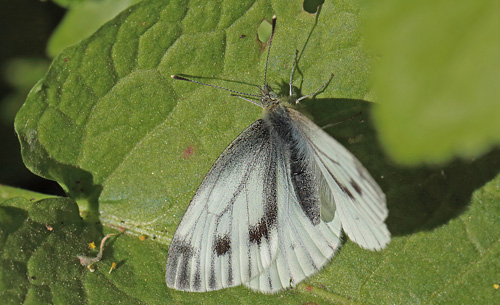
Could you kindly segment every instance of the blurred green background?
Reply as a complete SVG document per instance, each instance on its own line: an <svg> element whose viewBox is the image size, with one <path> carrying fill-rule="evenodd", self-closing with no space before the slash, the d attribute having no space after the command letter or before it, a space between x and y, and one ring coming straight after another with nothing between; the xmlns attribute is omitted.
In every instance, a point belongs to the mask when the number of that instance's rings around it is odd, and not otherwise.
<svg viewBox="0 0 500 305"><path fill-rule="evenodd" d="M51 61L46 52L47 42L64 15L65 9L50 1L16 0L18 1L1 1L0 6L0 39L1 43L0 50L0 143L2 143L0 153L0 184L5 184L49 194L64 194L56 182L46 180L33 174L24 166L21 157L19 142L14 131L14 118L18 110L24 102L29 91L40 78L46 73Z"/></svg>
<svg viewBox="0 0 500 305"><path fill-rule="evenodd" d="M139 1L129 0L98 0L94 1L68 0L40 1L21 0L17 1L2 1L0 5L0 38L2 42L0 49L0 140L2 144L0 155L0 184L12 186L47 194L65 195L57 183L39 177L31 173L22 162L19 143L14 130L14 119L17 112L24 102L30 90L46 73L53 58L66 47L77 42L91 35L102 25L130 5Z"/></svg>

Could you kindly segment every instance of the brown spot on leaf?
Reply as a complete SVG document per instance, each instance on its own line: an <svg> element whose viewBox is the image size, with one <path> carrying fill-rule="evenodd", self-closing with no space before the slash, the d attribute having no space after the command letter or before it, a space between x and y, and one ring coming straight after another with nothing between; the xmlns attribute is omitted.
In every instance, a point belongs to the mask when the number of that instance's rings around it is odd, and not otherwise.
<svg viewBox="0 0 500 305"><path fill-rule="evenodd" d="M194 153L194 149L195 150L193 146L189 146L183 151L182 156L185 160L186 159L190 158Z"/></svg>

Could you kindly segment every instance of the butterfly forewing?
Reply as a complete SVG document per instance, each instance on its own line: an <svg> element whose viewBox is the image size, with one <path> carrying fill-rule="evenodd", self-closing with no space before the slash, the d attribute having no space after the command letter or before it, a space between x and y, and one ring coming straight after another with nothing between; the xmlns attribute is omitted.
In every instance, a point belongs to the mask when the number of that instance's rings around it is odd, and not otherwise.
<svg viewBox="0 0 500 305"><path fill-rule="evenodd" d="M181 290L196 291L214 290L237 285L248 281L270 266L277 250L276 185L276 152L273 148L268 130L259 119L238 136L215 162L194 196L173 238L168 254L166 276L168 286Z"/></svg>

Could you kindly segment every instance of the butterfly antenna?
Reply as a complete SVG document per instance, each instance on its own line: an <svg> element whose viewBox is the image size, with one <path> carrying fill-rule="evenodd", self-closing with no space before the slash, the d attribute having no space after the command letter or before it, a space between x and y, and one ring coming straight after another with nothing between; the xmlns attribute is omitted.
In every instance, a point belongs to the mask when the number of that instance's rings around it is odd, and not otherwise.
<svg viewBox="0 0 500 305"><path fill-rule="evenodd" d="M241 92L223 87L211 84L204 83L186 78L179 76L175 75L171 75L172 78L177 80L181 80L190 82L206 86L220 89L225 90L230 92L234 95L252 96L253 97L259 98L260 96L261 95L257 95L246 93Z"/></svg>
<svg viewBox="0 0 500 305"><path fill-rule="evenodd" d="M275 16L273 16L272 21L272 29L271 36L269 40L269 46L267 54L266 62L265 66L264 83L264 87L266 86L267 82L267 71L269 59L270 52L273 38L275 30L277 17Z"/></svg>
<svg viewBox="0 0 500 305"><path fill-rule="evenodd" d="M264 107L259 103L255 101L244 97L240 95L235 94L231 94L231 96L234 96L242 99L249 102L262 108Z"/></svg>

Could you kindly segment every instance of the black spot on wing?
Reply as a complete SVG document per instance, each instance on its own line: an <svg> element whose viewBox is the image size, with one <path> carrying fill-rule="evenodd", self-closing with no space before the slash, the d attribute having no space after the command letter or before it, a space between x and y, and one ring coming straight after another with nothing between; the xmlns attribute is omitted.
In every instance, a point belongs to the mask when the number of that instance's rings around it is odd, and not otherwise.
<svg viewBox="0 0 500 305"><path fill-rule="evenodd" d="M229 270L227 270L228 274L228 285L232 285L232 277L231 254L231 244L230 235L226 234L222 237L216 236L213 243L212 248L213 252L211 256L210 268L210 272L208 284L211 290L217 289L217 280L215 272L215 260L223 260L227 258L223 257L226 253L230 256L228 257L229 265ZM221 272L225 272L224 270Z"/></svg>
<svg viewBox="0 0 500 305"><path fill-rule="evenodd" d="M277 222L277 198L276 189L277 189L276 154L272 150L267 158L269 164L266 172L263 176L264 190L263 202L262 202L264 209L264 216L258 221L256 225L250 226L249 231L249 240L250 244L256 244L260 245L263 237L269 240L270 231L275 229Z"/></svg>
<svg viewBox="0 0 500 305"><path fill-rule="evenodd" d="M249 227L249 240L250 244L256 244L260 245L263 237L269 240L270 230L274 229L276 225L277 216L277 212L276 201L269 203L270 207L268 208L266 205L266 212L264 217L260 219L257 224ZM276 199L274 196L274 200Z"/></svg>
<svg viewBox="0 0 500 305"><path fill-rule="evenodd" d="M217 236L214 241L213 249L216 253L218 257L227 253L231 250L230 238L227 234L222 237Z"/></svg>
<svg viewBox="0 0 500 305"><path fill-rule="evenodd" d="M215 273L215 260L217 259L221 260L228 259L227 281L226 285L231 286L233 282L232 265L231 248L230 243L230 239L229 235L224 235L221 239L218 235L214 241L213 250L217 256L213 255L211 256L211 260L209 282L209 288L212 290L217 289L217 281ZM224 255L228 253L228 258L224 257L218 258ZM226 272L224 269L222 272Z"/></svg>
<svg viewBox="0 0 500 305"><path fill-rule="evenodd" d="M254 226L250 226L249 231L249 240L251 244L256 243L260 246L262 238L264 238L268 239L269 237L269 231L266 222L264 218L261 218L259 222L255 225Z"/></svg>
<svg viewBox="0 0 500 305"><path fill-rule="evenodd" d="M227 234L222 237L218 236L214 239L213 250L218 257L213 259L227 260L228 264L227 277L228 281L227 285L231 286L233 282L232 265L232 258L231 243L230 236ZM218 258L221 256L226 255L227 253L228 257ZM210 275L214 277L214 283L215 281L215 275Z"/></svg>
<svg viewBox="0 0 500 305"><path fill-rule="evenodd" d="M217 256L216 260L219 257L227 254L229 256L227 257L219 258L222 260L227 259L228 263L228 267L227 274L228 285L231 286L233 282L232 265L232 260L231 243L230 236L227 234L222 237L217 236L214 241L213 246L213 250ZM215 275L211 273L211 277L214 277L213 281L215 284ZM225 272L224 270L221 272Z"/></svg>

